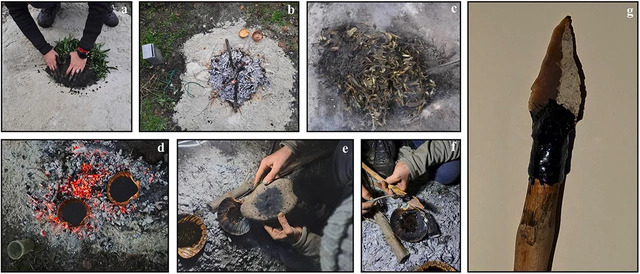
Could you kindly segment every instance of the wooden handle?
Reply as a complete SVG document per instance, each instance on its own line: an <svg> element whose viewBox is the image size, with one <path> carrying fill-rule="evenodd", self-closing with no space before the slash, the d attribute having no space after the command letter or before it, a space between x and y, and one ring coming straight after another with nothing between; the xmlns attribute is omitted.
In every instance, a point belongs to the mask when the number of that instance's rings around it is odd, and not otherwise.
<svg viewBox="0 0 640 274"><path fill-rule="evenodd" d="M396 237L392 229L386 216L375 207L373 217L376 223L381 230L384 236L385 240L390 247L396 258L398 263L402 263L408 258L410 254L403 245Z"/></svg>
<svg viewBox="0 0 640 274"><path fill-rule="evenodd" d="M560 225L560 216L562 205L562 197L564 189L564 183L559 183L551 185L546 184L542 184L536 179L534 183L529 185L527 192L521 220L517 231L514 267L514 271L550 271L551 268Z"/></svg>

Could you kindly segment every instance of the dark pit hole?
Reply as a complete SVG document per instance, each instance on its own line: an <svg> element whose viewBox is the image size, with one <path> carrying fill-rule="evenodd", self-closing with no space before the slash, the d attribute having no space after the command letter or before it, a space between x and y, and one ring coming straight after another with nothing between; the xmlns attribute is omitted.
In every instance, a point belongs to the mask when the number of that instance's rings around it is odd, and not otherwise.
<svg viewBox="0 0 640 274"><path fill-rule="evenodd" d="M269 188L262 193L257 196L256 199L255 205L259 213L264 216L271 217L276 216L281 210L283 206L283 197L282 193L279 189L273 188Z"/></svg>
<svg viewBox="0 0 640 274"><path fill-rule="evenodd" d="M110 194L113 200L119 203L128 201L132 197L138 192L138 188L131 178L127 176L120 176L112 181L110 188Z"/></svg>
<svg viewBox="0 0 640 274"><path fill-rule="evenodd" d="M74 226L79 226L87 215L87 209L84 202L77 200L70 200L62 205L62 209L60 219L63 221L68 222L71 226L76 227Z"/></svg>
<svg viewBox="0 0 640 274"><path fill-rule="evenodd" d="M178 224L178 247L191 247L197 244L202 236L202 232L200 226L192 222L183 222Z"/></svg>

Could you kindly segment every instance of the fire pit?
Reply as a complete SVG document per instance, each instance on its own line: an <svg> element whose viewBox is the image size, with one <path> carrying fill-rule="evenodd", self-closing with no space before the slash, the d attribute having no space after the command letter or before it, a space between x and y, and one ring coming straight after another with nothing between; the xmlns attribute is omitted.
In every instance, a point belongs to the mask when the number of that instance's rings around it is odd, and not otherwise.
<svg viewBox="0 0 640 274"><path fill-rule="evenodd" d="M219 55L214 56L211 62L211 69L208 73L212 74L208 83L212 85L213 89L210 99L218 97L231 104L234 110L237 110L242 103L250 99L253 94L257 92L258 88L268 84L265 74L265 69L261 67L262 60L238 49L232 49L227 39L226 42L227 50Z"/></svg>
<svg viewBox="0 0 640 274"><path fill-rule="evenodd" d="M110 201L119 206L123 206L129 203L129 201L137 198L139 194L140 182L135 180L130 172L126 171L122 171L115 174L109 181L107 187L107 194Z"/></svg>
<svg viewBox="0 0 640 274"><path fill-rule="evenodd" d="M89 205L83 201L79 199L68 199L63 202L58 206L57 215L60 221L68 224L70 228L77 227L83 225L85 221L89 216L91 211Z"/></svg>

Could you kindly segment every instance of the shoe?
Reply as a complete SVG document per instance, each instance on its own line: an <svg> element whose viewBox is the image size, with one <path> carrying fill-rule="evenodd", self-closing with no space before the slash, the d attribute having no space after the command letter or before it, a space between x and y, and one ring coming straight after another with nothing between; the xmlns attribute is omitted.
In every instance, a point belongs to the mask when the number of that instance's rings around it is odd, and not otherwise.
<svg viewBox="0 0 640 274"><path fill-rule="evenodd" d="M111 7L111 9L108 13L103 24L109 27L114 27L118 25L119 24L119 20L117 16L113 11Z"/></svg>
<svg viewBox="0 0 640 274"><path fill-rule="evenodd" d="M373 147L373 153L372 166L381 176L386 177L390 176L392 174L395 167L395 161L397 154L397 148L394 141L389 140L379 140L374 142Z"/></svg>
<svg viewBox="0 0 640 274"><path fill-rule="evenodd" d="M56 15L60 8L60 3L57 3L54 7L50 8L45 8L41 9L39 15L38 13L37 21L38 25L43 28L47 28L51 26L54 22Z"/></svg>

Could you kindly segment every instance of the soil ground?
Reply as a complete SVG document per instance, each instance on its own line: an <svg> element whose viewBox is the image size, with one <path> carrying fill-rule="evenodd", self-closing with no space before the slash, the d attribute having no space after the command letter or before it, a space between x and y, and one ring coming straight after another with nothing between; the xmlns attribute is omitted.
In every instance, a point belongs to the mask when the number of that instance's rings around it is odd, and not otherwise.
<svg viewBox="0 0 640 274"><path fill-rule="evenodd" d="M404 33L413 34L433 43L450 55L452 60L460 59L460 20L459 3L440 3L310 3L308 13L308 85L308 131L372 131L369 117L347 111L336 90L319 75L315 67L321 55L320 34L322 29L336 26L351 22L362 23L376 26L378 30L397 29ZM375 131L460 131L460 66L453 66L443 72L447 77L447 83L439 85L434 96L419 116L411 119L400 113L389 115L386 126L376 128ZM458 10L452 12L452 6L457 6Z"/></svg>
<svg viewBox="0 0 640 274"><path fill-rule="evenodd" d="M55 83L45 72L46 65L41 55L21 32L10 16L6 7L2 7L2 130L13 131L131 131L131 94L132 90L131 73L131 7L127 4L116 4L116 13L120 21L119 25L113 28L103 26L102 32L96 42L104 43L103 49L110 49L108 60L110 66L118 67L109 73L105 79L78 92L70 92L69 88ZM86 3L75 3L65 2L62 6L52 27L40 30L46 39L52 45L57 41L70 35L80 40L88 12ZM35 18L40 10L30 7L31 16ZM126 9L127 13L122 13Z"/></svg>
<svg viewBox="0 0 640 274"><path fill-rule="evenodd" d="M291 117L283 117L285 121L284 131L298 130L298 32L298 3L197 3L190 2L174 3L140 3L140 47L144 44L153 43L162 51L164 61L163 65L153 66L141 57L140 68L140 131L149 131L211 130L212 129L184 128L173 119L176 106L183 97L184 90L201 90L202 88L194 84L183 87L183 74L187 72L186 60L181 50L185 42L197 34L207 35L215 28L242 20L248 29L260 29L265 36L276 41L278 46L288 57L296 71L291 81L293 88L289 92L294 99L290 104ZM290 16L285 12L288 4L296 9L295 16ZM205 128L211 119L204 119L198 122ZM210 44L215 47L220 45Z"/></svg>

